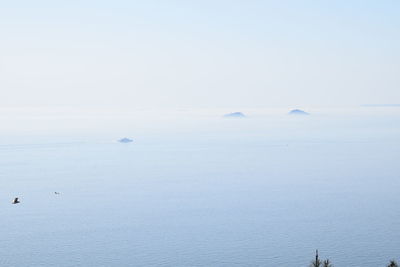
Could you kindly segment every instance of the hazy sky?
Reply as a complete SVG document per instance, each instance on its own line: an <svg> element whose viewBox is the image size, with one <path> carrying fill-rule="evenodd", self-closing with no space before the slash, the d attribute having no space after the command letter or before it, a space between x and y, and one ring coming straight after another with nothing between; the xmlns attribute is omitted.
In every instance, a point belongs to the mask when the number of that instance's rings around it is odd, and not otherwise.
<svg viewBox="0 0 400 267"><path fill-rule="evenodd" d="M187 108L192 107L266 107L270 106L353 105L373 103L400 103L400 1L394 0L278 1L212 0L190 1L164 0L64 1L23 0L19 1L0 1L0 103L1 107L43 106L132 107L136 108L149 107Z"/></svg>

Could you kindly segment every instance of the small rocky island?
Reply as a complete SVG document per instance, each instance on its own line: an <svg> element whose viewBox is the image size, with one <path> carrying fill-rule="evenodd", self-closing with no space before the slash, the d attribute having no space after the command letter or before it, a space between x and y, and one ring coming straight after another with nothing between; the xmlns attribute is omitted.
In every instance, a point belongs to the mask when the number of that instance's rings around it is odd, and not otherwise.
<svg viewBox="0 0 400 267"><path fill-rule="evenodd" d="M118 142L123 143L129 143L133 142L133 140L128 138L121 138L123 139L119 139Z"/></svg>
<svg viewBox="0 0 400 267"><path fill-rule="evenodd" d="M310 114L302 110L298 109L293 109L295 110L291 110L289 113L289 115L310 115Z"/></svg>
<svg viewBox="0 0 400 267"><path fill-rule="evenodd" d="M235 112L233 113L225 114L224 117L227 118L242 118L247 117L241 112Z"/></svg>

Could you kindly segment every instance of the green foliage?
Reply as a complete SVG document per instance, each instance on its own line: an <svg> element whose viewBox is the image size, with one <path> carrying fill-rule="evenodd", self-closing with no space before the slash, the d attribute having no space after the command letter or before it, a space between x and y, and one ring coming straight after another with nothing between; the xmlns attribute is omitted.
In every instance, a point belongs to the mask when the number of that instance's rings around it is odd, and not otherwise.
<svg viewBox="0 0 400 267"><path fill-rule="evenodd" d="M315 260L311 262L310 267L322 267L322 262L319 260L318 251L317 249L316 252Z"/></svg>
<svg viewBox="0 0 400 267"><path fill-rule="evenodd" d="M315 260L311 262L310 267L322 267L322 262L318 259L319 260Z"/></svg>
<svg viewBox="0 0 400 267"><path fill-rule="evenodd" d="M329 260L329 259L324 260L323 262L319 259L318 250L316 250L316 253L315 260L312 261L310 265L310 267L333 267L333 266ZM398 267L397 265L396 267Z"/></svg>
<svg viewBox="0 0 400 267"><path fill-rule="evenodd" d="M393 260L389 262L391 263L390 264L386 266L389 267L399 267L397 263L395 263L397 262Z"/></svg>
<svg viewBox="0 0 400 267"><path fill-rule="evenodd" d="M323 263L323 267L333 267L333 266L329 260L330 259L326 259Z"/></svg>
<svg viewBox="0 0 400 267"><path fill-rule="evenodd" d="M334 267L330 261L329 259L322 261L319 259L318 250L316 250L316 252L315 259L311 262L310 267ZM395 260L391 260L389 264L387 267L400 267Z"/></svg>

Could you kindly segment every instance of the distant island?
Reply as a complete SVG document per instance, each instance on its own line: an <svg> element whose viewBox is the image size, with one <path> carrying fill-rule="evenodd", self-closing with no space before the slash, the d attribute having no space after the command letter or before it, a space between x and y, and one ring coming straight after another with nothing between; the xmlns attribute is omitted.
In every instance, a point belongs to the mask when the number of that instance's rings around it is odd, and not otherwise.
<svg viewBox="0 0 400 267"><path fill-rule="evenodd" d="M310 114L302 110L298 109L293 109L295 110L291 110L289 113L289 115L310 115Z"/></svg>
<svg viewBox="0 0 400 267"><path fill-rule="evenodd" d="M363 107L400 107L400 104L363 104L365 105L360 105Z"/></svg>
<svg viewBox="0 0 400 267"><path fill-rule="evenodd" d="M128 143L133 142L133 140L128 138L121 138L123 139L119 139L118 142L123 143Z"/></svg>
<svg viewBox="0 0 400 267"><path fill-rule="evenodd" d="M241 112L235 112L233 113L225 114L224 117L229 118L242 118L247 117Z"/></svg>

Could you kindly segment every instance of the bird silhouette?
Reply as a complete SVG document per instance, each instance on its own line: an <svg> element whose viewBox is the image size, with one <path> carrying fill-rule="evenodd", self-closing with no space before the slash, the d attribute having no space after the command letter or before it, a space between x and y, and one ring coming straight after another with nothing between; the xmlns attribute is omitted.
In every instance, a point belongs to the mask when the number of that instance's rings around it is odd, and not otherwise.
<svg viewBox="0 0 400 267"><path fill-rule="evenodd" d="M15 197L12 203L12 204L16 204L20 203L19 199L17 196L16 199Z"/></svg>

